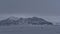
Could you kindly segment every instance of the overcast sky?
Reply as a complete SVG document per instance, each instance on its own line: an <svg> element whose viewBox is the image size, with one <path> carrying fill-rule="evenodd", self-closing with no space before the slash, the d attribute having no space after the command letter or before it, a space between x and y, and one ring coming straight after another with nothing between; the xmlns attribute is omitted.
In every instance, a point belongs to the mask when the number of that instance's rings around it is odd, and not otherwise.
<svg viewBox="0 0 60 34"><path fill-rule="evenodd" d="M13 16L11 15L18 16L24 16L22 17L27 16L60 16L60 0L0 0L0 16Z"/></svg>
<svg viewBox="0 0 60 34"><path fill-rule="evenodd" d="M25 15L30 16L28 15L35 16L60 16L60 0L0 0L0 15L3 15L1 16L6 15Z"/></svg>

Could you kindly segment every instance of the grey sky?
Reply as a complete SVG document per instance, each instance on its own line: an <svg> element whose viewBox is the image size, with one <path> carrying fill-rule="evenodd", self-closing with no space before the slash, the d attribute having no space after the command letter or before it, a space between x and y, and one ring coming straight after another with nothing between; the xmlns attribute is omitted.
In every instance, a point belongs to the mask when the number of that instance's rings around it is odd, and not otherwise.
<svg viewBox="0 0 60 34"><path fill-rule="evenodd" d="M13 16L11 15L17 16L21 16L25 17L26 15L26 17L30 16L60 16L60 0L0 0L0 16ZM59 20L60 19L56 20L59 21ZM49 17L49 18L50 18L51 17ZM47 19L48 19L48 18L47 17Z"/></svg>
<svg viewBox="0 0 60 34"><path fill-rule="evenodd" d="M32 15L38 16L36 15L41 16L60 16L59 13L60 15L60 4L59 6L60 1L59 3L60 0L0 0L0 15L25 15L30 16L28 15L34 16Z"/></svg>

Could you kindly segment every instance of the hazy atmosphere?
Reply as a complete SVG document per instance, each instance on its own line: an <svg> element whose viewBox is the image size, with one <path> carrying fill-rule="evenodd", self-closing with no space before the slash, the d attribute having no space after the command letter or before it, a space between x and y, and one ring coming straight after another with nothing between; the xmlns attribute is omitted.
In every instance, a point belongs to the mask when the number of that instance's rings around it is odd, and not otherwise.
<svg viewBox="0 0 60 34"><path fill-rule="evenodd" d="M60 34L60 0L0 0L0 34Z"/></svg>
<svg viewBox="0 0 60 34"><path fill-rule="evenodd" d="M0 15L1 19L5 17L12 16L25 17L38 16L39 17L46 16L43 18L45 18L52 21L59 21L60 19L59 20L60 16L60 1L59 3L60 0L0 0ZM47 18L47 16L48 16L48 17ZM59 18L58 19L58 17L59 17Z"/></svg>

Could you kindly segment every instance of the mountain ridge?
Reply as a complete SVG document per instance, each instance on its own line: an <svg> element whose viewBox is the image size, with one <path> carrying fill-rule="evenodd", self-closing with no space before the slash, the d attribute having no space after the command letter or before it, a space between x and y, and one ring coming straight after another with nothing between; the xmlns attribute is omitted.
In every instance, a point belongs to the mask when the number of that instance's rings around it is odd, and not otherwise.
<svg viewBox="0 0 60 34"><path fill-rule="evenodd" d="M22 24L27 24L38 25L42 25L46 24L49 25L53 25L53 23L45 20L46 19L36 17L26 18L22 18L14 17L10 17L6 19L0 21L0 25L8 25L15 24L13 25Z"/></svg>

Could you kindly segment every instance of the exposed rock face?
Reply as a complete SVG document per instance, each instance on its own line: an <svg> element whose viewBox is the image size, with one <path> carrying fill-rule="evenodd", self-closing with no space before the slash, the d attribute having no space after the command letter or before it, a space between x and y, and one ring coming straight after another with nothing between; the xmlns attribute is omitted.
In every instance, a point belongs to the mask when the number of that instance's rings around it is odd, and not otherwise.
<svg viewBox="0 0 60 34"><path fill-rule="evenodd" d="M18 24L16 21L16 17L10 17L6 19L5 19L1 21L0 20L0 25L9 25L14 24L14 25Z"/></svg>
<svg viewBox="0 0 60 34"><path fill-rule="evenodd" d="M29 24L41 25L47 24L48 25L54 25L52 23L45 20L41 18L33 17L32 18L28 18L27 21L28 25Z"/></svg>
<svg viewBox="0 0 60 34"><path fill-rule="evenodd" d="M36 17L28 18L19 18L19 19L15 17L11 17L9 18L8 18L4 20L0 21L0 25L8 25L15 24L13 25L22 24L28 24L39 25L44 25L45 24L50 25L54 25L52 23L45 20L41 18Z"/></svg>

